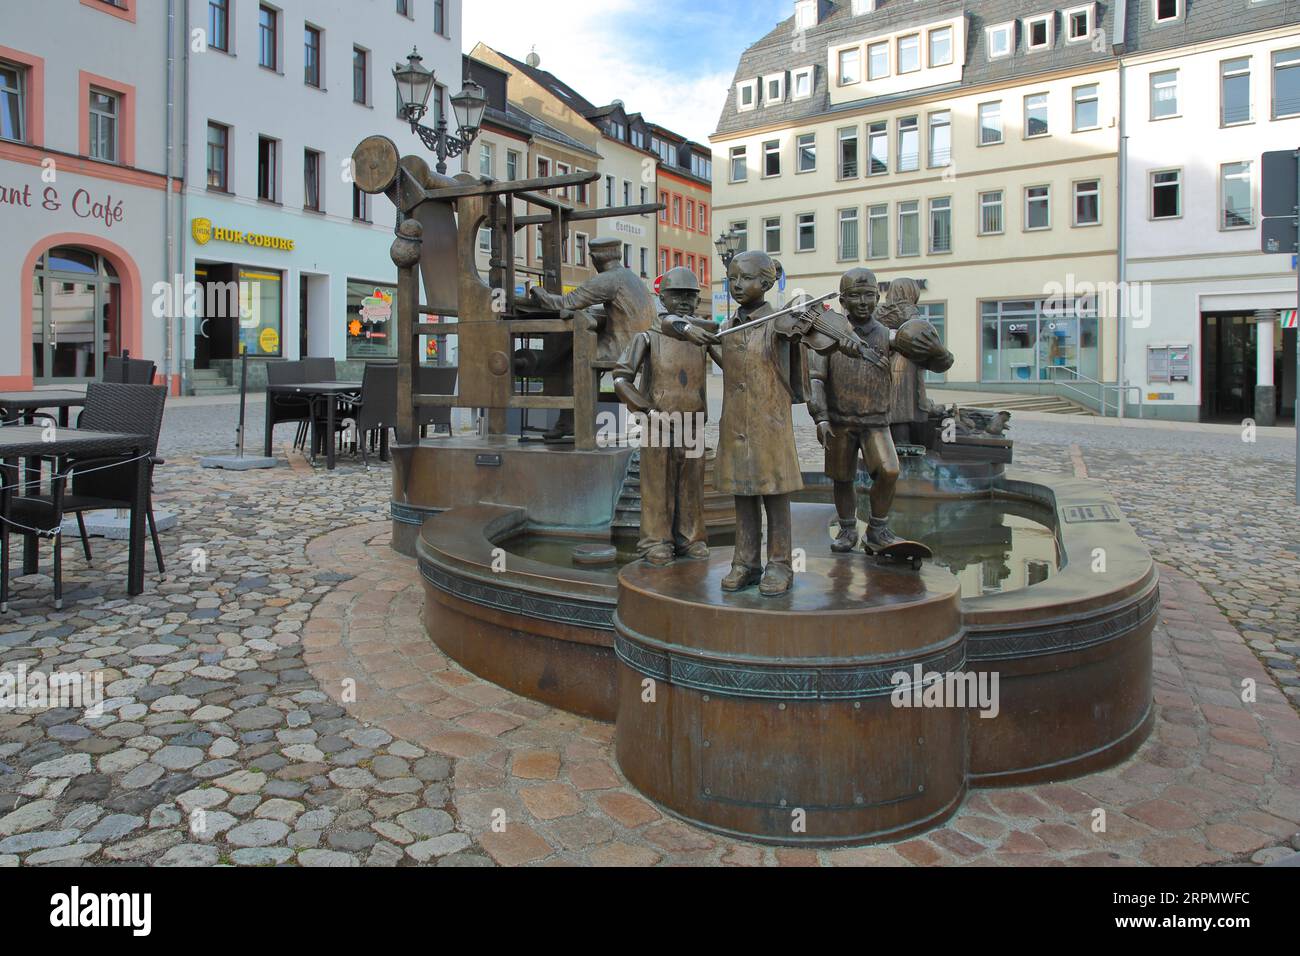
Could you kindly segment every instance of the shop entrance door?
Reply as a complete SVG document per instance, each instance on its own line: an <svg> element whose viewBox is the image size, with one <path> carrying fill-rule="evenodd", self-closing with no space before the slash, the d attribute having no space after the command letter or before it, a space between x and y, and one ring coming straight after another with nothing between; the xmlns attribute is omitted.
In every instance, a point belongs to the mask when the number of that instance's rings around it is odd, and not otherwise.
<svg viewBox="0 0 1300 956"><path fill-rule="evenodd" d="M1254 402L1256 378L1256 327L1244 313L1203 313L1202 318L1202 394L1201 417L1202 421L1227 421L1238 422L1254 416Z"/></svg>
<svg viewBox="0 0 1300 956"><path fill-rule="evenodd" d="M109 262L92 251L74 247L55 247L38 260L33 276L32 347L33 380L35 384L73 384L98 380L102 371L104 356L120 353L121 287L117 273Z"/></svg>

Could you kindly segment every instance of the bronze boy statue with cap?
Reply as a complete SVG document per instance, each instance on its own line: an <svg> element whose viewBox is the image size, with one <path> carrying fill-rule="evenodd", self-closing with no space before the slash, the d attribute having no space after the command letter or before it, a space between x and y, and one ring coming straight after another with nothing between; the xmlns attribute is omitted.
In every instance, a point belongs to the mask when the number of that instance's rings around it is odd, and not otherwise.
<svg viewBox="0 0 1300 956"><path fill-rule="evenodd" d="M665 566L677 557L706 558L709 553L703 510L704 461L704 424L707 412L707 345L716 342L711 325L693 318L700 299L700 285L694 273L686 267L673 268L662 277L659 294L665 309L650 329L633 336L613 372L614 391L629 408L647 417L640 449L641 521L637 551L650 565Z"/></svg>

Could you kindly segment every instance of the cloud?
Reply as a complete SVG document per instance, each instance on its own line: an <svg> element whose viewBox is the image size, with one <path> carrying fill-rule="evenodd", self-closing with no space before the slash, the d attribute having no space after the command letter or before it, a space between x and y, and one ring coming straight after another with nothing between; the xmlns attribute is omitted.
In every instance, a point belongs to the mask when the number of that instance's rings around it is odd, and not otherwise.
<svg viewBox="0 0 1300 956"><path fill-rule="evenodd" d="M630 112L642 112L647 119L703 144L715 128L741 49L770 29L771 21L760 12L760 24L748 23L734 11L688 0L662 0L648 5L641 0L603 0L598 4L528 0L477 0L464 5L463 48L469 52L478 41L517 59L523 59L534 46L541 59L541 68L553 73L597 106L620 98Z"/></svg>

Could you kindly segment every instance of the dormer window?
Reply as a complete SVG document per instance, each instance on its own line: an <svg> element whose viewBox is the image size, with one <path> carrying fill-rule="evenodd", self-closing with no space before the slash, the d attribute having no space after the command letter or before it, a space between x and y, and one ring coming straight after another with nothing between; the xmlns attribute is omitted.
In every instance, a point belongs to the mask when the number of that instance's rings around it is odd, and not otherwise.
<svg viewBox="0 0 1300 956"><path fill-rule="evenodd" d="M841 50L838 54L838 81L840 86L855 84L861 81L861 49L857 47Z"/></svg>
<svg viewBox="0 0 1300 956"><path fill-rule="evenodd" d="M867 13L874 12L876 7L876 0L853 0L852 5L852 12L855 16Z"/></svg>
<svg viewBox="0 0 1300 956"><path fill-rule="evenodd" d="M889 76L890 71L889 62L889 42L876 42L868 45L868 79L873 80L878 80Z"/></svg>
<svg viewBox="0 0 1300 956"><path fill-rule="evenodd" d="M1094 3L1086 6L1065 10L1066 40L1070 43L1083 42L1089 40L1093 34Z"/></svg>
<svg viewBox="0 0 1300 956"><path fill-rule="evenodd" d="M764 80L764 98L766 106L784 102L785 96L785 75L783 72L766 76Z"/></svg>
<svg viewBox="0 0 1300 956"><path fill-rule="evenodd" d="M814 68L810 66L795 70L792 74L792 100L799 100L811 97L813 84Z"/></svg>
<svg viewBox="0 0 1300 956"><path fill-rule="evenodd" d="M1012 52L1014 32L1014 23L1006 23L986 28L988 59L998 59L1008 57Z"/></svg>
<svg viewBox="0 0 1300 956"><path fill-rule="evenodd" d="M820 0L798 0L795 5L795 30L802 31L810 29L818 23L818 7Z"/></svg>
<svg viewBox="0 0 1300 956"><path fill-rule="evenodd" d="M1158 24L1176 21L1181 17L1182 9L1182 0L1154 0L1153 9L1154 21Z"/></svg>
<svg viewBox="0 0 1300 956"><path fill-rule="evenodd" d="M1052 45L1052 15L1051 14L1024 19L1025 45L1028 50L1040 50L1049 49Z"/></svg>
<svg viewBox="0 0 1300 956"><path fill-rule="evenodd" d="M899 75L919 71L921 67L920 37L917 33L897 38L897 44L898 48L897 59Z"/></svg>
<svg viewBox="0 0 1300 956"><path fill-rule="evenodd" d="M929 59L928 64L930 68L949 65L953 63L953 32L951 27L943 27L938 29L931 30L928 35L929 51Z"/></svg>
<svg viewBox="0 0 1300 956"><path fill-rule="evenodd" d="M737 110L742 111L752 110L756 107L757 99L757 80L747 80L737 84Z"/></svg>

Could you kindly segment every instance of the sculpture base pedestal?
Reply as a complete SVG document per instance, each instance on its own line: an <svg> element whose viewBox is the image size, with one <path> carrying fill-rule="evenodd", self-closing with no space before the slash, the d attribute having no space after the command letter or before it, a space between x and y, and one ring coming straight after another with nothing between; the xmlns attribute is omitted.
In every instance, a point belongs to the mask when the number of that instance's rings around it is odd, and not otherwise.
<svg viewBox="0 0 1300 956"><path fill-rule="evenodd" d="M767 599L754 588L738 593L721 592L720 581L730 567L731 549L719 548L708 561L680 562L663 569L636 562L620 572L615 638L620 684L615 748L622 771L633 785L668 811L701 826L741 838L780 844L837 845L889 840L935 825L958 808L966 787L968 709L923 690L963 672L966 652L957 580L945 570L927 564L920 572L877 564L866 556L810 557L787 595Z"/></svg>

